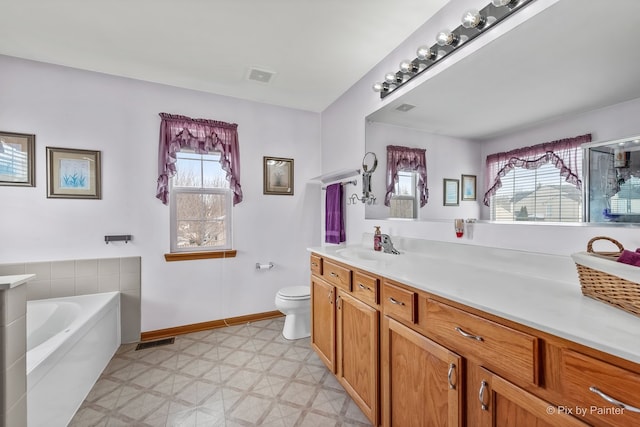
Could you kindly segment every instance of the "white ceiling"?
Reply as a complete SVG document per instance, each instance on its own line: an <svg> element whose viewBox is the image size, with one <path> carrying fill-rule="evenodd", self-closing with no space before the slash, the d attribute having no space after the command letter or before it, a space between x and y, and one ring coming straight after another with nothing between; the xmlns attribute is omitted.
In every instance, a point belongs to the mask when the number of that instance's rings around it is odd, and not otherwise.
<svg viewBox="0 0 640 427"><path fill-rule="evenodd" d="M368 120L421 129L431 133L483 140L561 117L578 114L640 97L640 0L618 0L607 2L594 2L582 0L562 0L438 74L369 116ZM395 109L405 103L417 106L407 112L401 112Z"/></svg>
<svg viewBox="0 0 640 427"><path fill-rule="evenodd" d="M320 112L327 107L444 5L446 0L216 0L0 0L0 54L68 66L305 110ZM268 84L247 80L250 67L276 73Z"/></svg>

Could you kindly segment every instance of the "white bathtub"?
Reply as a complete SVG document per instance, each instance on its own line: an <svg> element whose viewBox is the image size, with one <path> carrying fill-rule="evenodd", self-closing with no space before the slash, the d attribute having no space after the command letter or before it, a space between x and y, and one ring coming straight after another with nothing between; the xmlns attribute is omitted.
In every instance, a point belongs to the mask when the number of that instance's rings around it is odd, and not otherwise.
<svg viewBox="0 0 640 427"><path fill-rule="evenodd" d="M96 294L31 301L27 302L27 418L29 427L65 427L71 419L120 345L120 298L118 292Z"/></svg>

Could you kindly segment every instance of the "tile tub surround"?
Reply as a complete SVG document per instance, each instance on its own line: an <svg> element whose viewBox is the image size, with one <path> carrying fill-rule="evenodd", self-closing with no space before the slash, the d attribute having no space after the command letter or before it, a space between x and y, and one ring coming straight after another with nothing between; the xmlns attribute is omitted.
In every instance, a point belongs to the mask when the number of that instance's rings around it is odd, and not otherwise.
<svg viewBox="0 0 640 427"><path fill-rule="evenodd" d="M35 279L28 283L26 289L27 300L31 300L71 296L116 291L121 291L121 335L123 343L137 342L140 338L141 320L140 302L141 294L141 257L124 257L122 258L106 258L6 264L0 264L0 275L6 275L32 273L36 275Z"/></svg>
<svg viewBox="0 0 640 427"><path fill-rule="evenodd" d="M176 336L174 344L135 351L135 345L122 345L70 423L70 427L107 426L232 426L369 426L370 424L356 405L311 349L309 338L290 341L281 337L284 317Z"/></svg>
<svg viewBox="0 0 640 427"><path fill-rule="evenodd" d="M341 252L346 247L328 246L309 248L309 251L399 282L462 304L610 354L640 364L640 318L582 295L575 265L571 257L460 244L392 237L395 247L404 253L389 261L347 259ZM346 248L373 252L370 236L365 234L362 246L350 246Z"/></svg>
<svg viewBox="0 0 640 427"><path fill-rule="evenodd" d="M26 425L27 411L26 384L26 283L35 276L31 274L0 276L0 352L0 413L0 427L21 426Z"/></svg>

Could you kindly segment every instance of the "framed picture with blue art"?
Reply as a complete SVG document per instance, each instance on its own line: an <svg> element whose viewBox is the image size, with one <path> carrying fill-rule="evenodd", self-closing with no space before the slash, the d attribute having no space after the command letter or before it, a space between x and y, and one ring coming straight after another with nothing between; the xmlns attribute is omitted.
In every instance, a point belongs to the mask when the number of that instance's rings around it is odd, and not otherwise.
<svg viewBox="0 0 640 427"><path fill-rule="evenodd" d="M464 173L461 177L462 185L462 189L461 200L466 201L476 201L477 198L476 193L476 180L477 180L475 175L464 175Z"/></svg>
<svg viewBox="0 0 640 427"><path fill-rule="evenodd" d="M18 186L35 187L35 135L0 131L0 185L7 186Z"/></svg>
<svg viewBox="0 0 640 427"><path fill-rule="evenodd" d="M47 167L47 198L101 199L101 164L100 151L46 147Z"/></svg>

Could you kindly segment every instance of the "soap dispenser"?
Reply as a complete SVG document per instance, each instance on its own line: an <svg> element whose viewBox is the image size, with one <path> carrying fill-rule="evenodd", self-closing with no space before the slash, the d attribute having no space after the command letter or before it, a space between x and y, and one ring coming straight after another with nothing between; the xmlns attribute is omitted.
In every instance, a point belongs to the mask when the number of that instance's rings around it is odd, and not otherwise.
<svg viewBox="0 0 640 427"><path fill-rule="evenodd" d="M374 250L377 251L381 251L382 248L381 243L381 235L380 226L375 226L374 239Z"/></svg>

